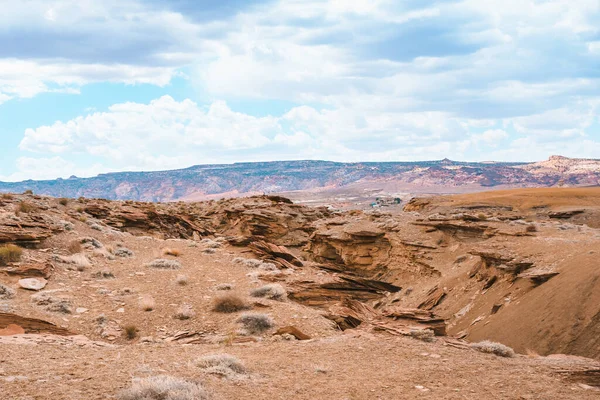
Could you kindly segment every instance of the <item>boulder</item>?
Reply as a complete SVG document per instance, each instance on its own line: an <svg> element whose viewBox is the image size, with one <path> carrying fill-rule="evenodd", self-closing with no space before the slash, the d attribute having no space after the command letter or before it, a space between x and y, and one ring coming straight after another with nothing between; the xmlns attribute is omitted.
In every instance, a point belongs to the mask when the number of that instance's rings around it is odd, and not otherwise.
<svg viewBox="0 0 600 400"><path fill-rule="evenodd" d="M18 282L19 286L24 289L38 291L42 289L46 286L47 282L46 279L42 278L23 278L25 279L20 279Z"/></svg>

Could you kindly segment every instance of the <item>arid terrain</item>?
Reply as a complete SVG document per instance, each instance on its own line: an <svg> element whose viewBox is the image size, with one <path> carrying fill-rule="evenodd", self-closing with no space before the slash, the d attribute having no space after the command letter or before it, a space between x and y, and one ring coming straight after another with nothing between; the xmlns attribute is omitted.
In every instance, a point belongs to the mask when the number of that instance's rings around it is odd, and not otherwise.
<svg viewBox="0 0 600 400"><path fill-rule="evenodd" d="M183 385L202 384L203 399L598 399L600 393L600 188L523 189L415 198L403 205L366 211L342 211L296 204L281 196L259 196L197 202L152 203L87 199L59 199L33 194L4 194L0 200L0 394L7 399L145 399L136 389L159 376L170 376Z"/></svg>

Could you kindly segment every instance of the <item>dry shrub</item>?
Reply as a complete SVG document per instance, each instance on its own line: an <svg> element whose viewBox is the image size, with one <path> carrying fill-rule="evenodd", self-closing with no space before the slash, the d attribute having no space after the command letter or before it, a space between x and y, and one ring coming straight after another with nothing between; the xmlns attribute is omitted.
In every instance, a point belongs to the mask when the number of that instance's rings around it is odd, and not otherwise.
<svg viewBox="0 0 600 400"><path fill-rule="evenodd" d="M432 329L414 329L409 331L409 335L414 338L425 342L434 342L435 340L435 335Z"/></svg>
<svg viewBox="0 0 600 400"><path fill-rule="evenodd" d="M185 275L177 275L176 279L176 283L179 285L184 286L188 284L189 282L189 280L187 276Z"/></svg>
<svg viewBox="0 0 600 400"><path fill-rule="evenodd" d="M67 314L72 314L72 304L70 300L66 298L58 296L52 296L51 292L45 292L40 292L36 294L31 296L32 302L39 306L44 306L46 311Z"/></svg>
<svg viewBox="0 0 600 400"><path fill-rule="evenodd" d="M119 247L113 251L113 254L118 257L127 258L125 257L130 257L134 256L134 252L129 249L124 247Z"/></svg>
<svg viewBox="0 0 600 400"><path fill-rule="evenodd" d="M195 316L195 312L193 311L192 306L187 304L182 304L177 310L174 316L174 318L181 320L186 320L194 317Z"/></svg>
<svg viewBox="0 0 600 400"><path fill-rule="evenodd" d="M174 377L161 375L152 377L145 378L134 381L131 387L121 392L117 396L118 400L209 400L213 397L198 383L189 381Z"/></svg>
<svg viewBox="0 0 600 400"><path fill-rule="evenodd" d="M530 233L537 232L537 227L535 225L531 224L527 226L525 230Z"/></svg>
<svg viewBox="0 0 600 400"><path fill-rule="evenodd" d="M245 332L249 334L258 334L262 333L267 330L273 328L275 324L272 318L265 314L249 313L245 313L240 316L236 321L241 324Z"/></svg>
<svg viewBox="0 0 600 400"><path fill-rule="evenodd" d="M163 255L178 257L182 254L180 250L171 248L166 248L162 250Z"/></svg>
<svg viewBox="0 0 600 400"><path fill-rule="evenodd" d="M207 238L200 240L200 244L207 248L219 248L222 246L221 243Z"/></svg>
<svg viewBox="0 0 600 400"><path fill-rule="evenodd" d="M161 259L156 259L146 264L147 267L161 269L178 269L182 266L180 262L175 260Z"/></svg>
<svg viewBox="0 0 600 400"><path fill-rule="evenodd" d="M80 242L81 241L72 241L68 244L67 249L70 254L74 254L81 253L83 250L83 248Z"/></svg>
<svg viewBox="0 0 600 400"><path fill-rule="evenodd" d="M91 229L99 231L103 231L103 228L100 224L96 223L90 223L89 225Z"/></svg>
<svg viewBox="0 0 600 400"><path fill-rule="evenodd" d="M228 291L233 289L233 284L227 283L222 283L215 286L215 290L222 291Z"/></svg>
<svg viewBox="0 0 600 400"><path fill-rule="evenodd" d="M68 256L58 258L63 262L69 264L75 265L78 271L82 271L89 267L93 266L91 262L84 254L78 253L80 254L75 254Z"/></svg>
<svg viewBox="0 0 600 400"><path fill-rule="evenodd" d="M81 243L91 248L102 248L104 247L102 243L96 239L91 237L86 237L81 239Z"/></svg>
<svg viewBox="0 0 600 400"><path fill-rule="evenodd" d="M261 260L253 259L248 259L240 257L237 257L232 260L236 264L251 268L256 268L260 267L263 263Z"/></svg>
<svg viewBox="0 0 600 400"><path fill-rule="evenodd" d="M10 200L14 199L14 196L12 194L8 193L3 193L1 197L4 200Z"/></svg>
<svg viewBox="0 0 600 400"><path fill-rule="evenodd" d="M10 244L5 246L0 247L0 265L4 265L10 262L16 262L20 260L22 255L22 249L15 245Z"/></svg>
<svg viewBox="0 0 600 400"><path fill-rule="evenodd" d="M17 207L17 214L20 213L27 213L34 212L37 208L36 206L30 203L25 201L20 201Z"/></svg>
<svg viewBox="0 0 600 400"><path fill-rule="evenodd" d="M9 287L2 284L0 284L0 300L7 300L13 298L15 295L15 290Z"/></svg>
<svg viewBox="0 0 600 400"><path fill-rule="evenodd" d="M69 199L67 198L60 198L58 201L59 204L65 206L67 206L69 202Z"/></svg>
<svg viewBox="0 0 600 400"><path fill-rule="evenodd" d="M228 354L216 354L205 356L197 360L196 365L206 373L218 375L227 378L236 378L242 375L246 375L247 371L244 365L240 361L240 360L233 356Z"/></svg>
<svg viewBox="0 0 600 400"><path fill-rule="evenodd" d="M129 325L124 326L123 330L124 330L125 337L130 340L132 340L136 338L138 333L138 329L135 325L131 324L127 324Z"/></svg>
<svg viewBox="0 0 600 400"><path fill-rule="evenodd" d="M110 279L115 278L115 275L109 270L104 269L106 270L97 271L97 272L93 274L93 277L100 279Z"/></svg>
<svg viewBox="0 0 600 400"><path fill-rule="evenodd" d="M279 284L270 284L257 288L251 291L251 297L257 297L264 298L281 301L285 300L287 296L286 290Z"/></svg>
<svg viewBox="0 0 600 400"><path fill-rule="evenodd" d="M27 190L26 190L22 193L25 195L33 195L33 191L29 189Z"/></svg>
<svg viewBox="0 0 600 400"><path fill-rule="evenodd" d="M513 357L515 354L513 349L500 343L485 340L477 343L471 343L470 347L480 352L494 354L503 357Z"/></svg>
<svg viewBox="0 0 600 400"><path fill-rule="evenodd" d="M156 304L154 299L150 296L144 296L140 299L139 303L140 307L143 311L151 311L155 308Z"/></svg>
<svg viewBox="0 0 600 400"><path fill-rule="evenodd" d="M213 311L224 313L231 313L246 310L250 308L244 299L237 295L233 294L225 294L217 297L214 301L213 307Z"/></svg>

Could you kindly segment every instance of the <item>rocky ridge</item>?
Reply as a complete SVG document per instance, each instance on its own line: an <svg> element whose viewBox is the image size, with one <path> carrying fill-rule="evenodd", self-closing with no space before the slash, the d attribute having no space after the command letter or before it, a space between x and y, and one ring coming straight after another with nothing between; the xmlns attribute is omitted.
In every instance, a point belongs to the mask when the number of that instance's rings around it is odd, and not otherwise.
<svg viewBox="0 0 600 400"><path fill-rule="evenodd" d="M434 346L472 352L470 343L488 339L510 346L519 354L549 355L559 353L598 359L599 273L595 260L600 248L597 220L599 189L547 189L416 199L407 204L404 212L359 211L341 212L322 207L303 207L276 195L193 203L154 203L84 199L65 201L37 195L5 195L0 206L0 244L17 244L24 250L20 260L5 262L0 269L0 347L50 342L71 347L67 339L45 339L50 335L84 334L90 341L80 346L101 349L105 346L130 346L126 322L136 322L135 343L157 350L183 344L205 346L274 346L270 340L297 340L318 348L354 336L402 346L404 338L416 339ZM253 291L264 286L285 288L286 299L253 298L247 307L272 314L278 323L269 336L236 333L236 319L212 312L211 303L222 290ZM575 394L581 398L598 384L592 360L574 366L572 361L560 364L565 376L582 385ZM190 313L183 320L168 314L183 298ZM22 287L19 282L32 277L45 285ZM2 342L2 329L10 340ZM550 358L531 356L548 363Z"/></svg>
<svg viewBox="0 0 600 400"><path fill-rule="evenodd" d="M100 198L117 200L168 201L186 200L191 201L266 193L299 192L330 192L345 188L360 193L367 189L386 187L392 192L427 193L431 191L448 193L477 191L486 188L577 186L600 185L600 160L572 159L553 155L548 161L531 163L461 162L448 160L413 162L383 162L341 163L321 161L289 161L216 165L201 165L179 170L151 172L127 172L104 174L91 178L71 178L46 181L28 181L13 183L0 183L0 192L21 192L32 189L35 193L54 196Z"/></svg>

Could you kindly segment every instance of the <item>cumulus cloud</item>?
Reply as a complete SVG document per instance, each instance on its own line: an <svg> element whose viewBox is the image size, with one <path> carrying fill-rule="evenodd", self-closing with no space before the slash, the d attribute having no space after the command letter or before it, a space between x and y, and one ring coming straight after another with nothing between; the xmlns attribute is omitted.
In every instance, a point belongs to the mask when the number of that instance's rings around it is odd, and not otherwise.
<svg viewBox="0 0 600 400"><path fill-rule="evenodd" d="M22 152L36 153L44 159L71 154L87 154L100 163L94 170L175 168L199 163L283 159L314 158L337 160L411 160L427 158L508 159L544 158L553 153L593 156L599 149L598 108L600 101L600 41L600 3L596 0L506 0L502 2L476 0L398 1L286 0L264 2L227 0L211 6L190 0L164 2L153 0L51 0L34 0L9 7L0 16L0 76L0 103L52 91L74 92L88 83L113 82L128 84L144 83L164 87L186 67L190 83L208 103L162 97L148 103L117 103L104 112L95 112L45 126L30 126L19 146ZM279 114L259 117L232 110L229 104L239 100L293 103ZM22 169L36 174L23 163Z"/></svg>

